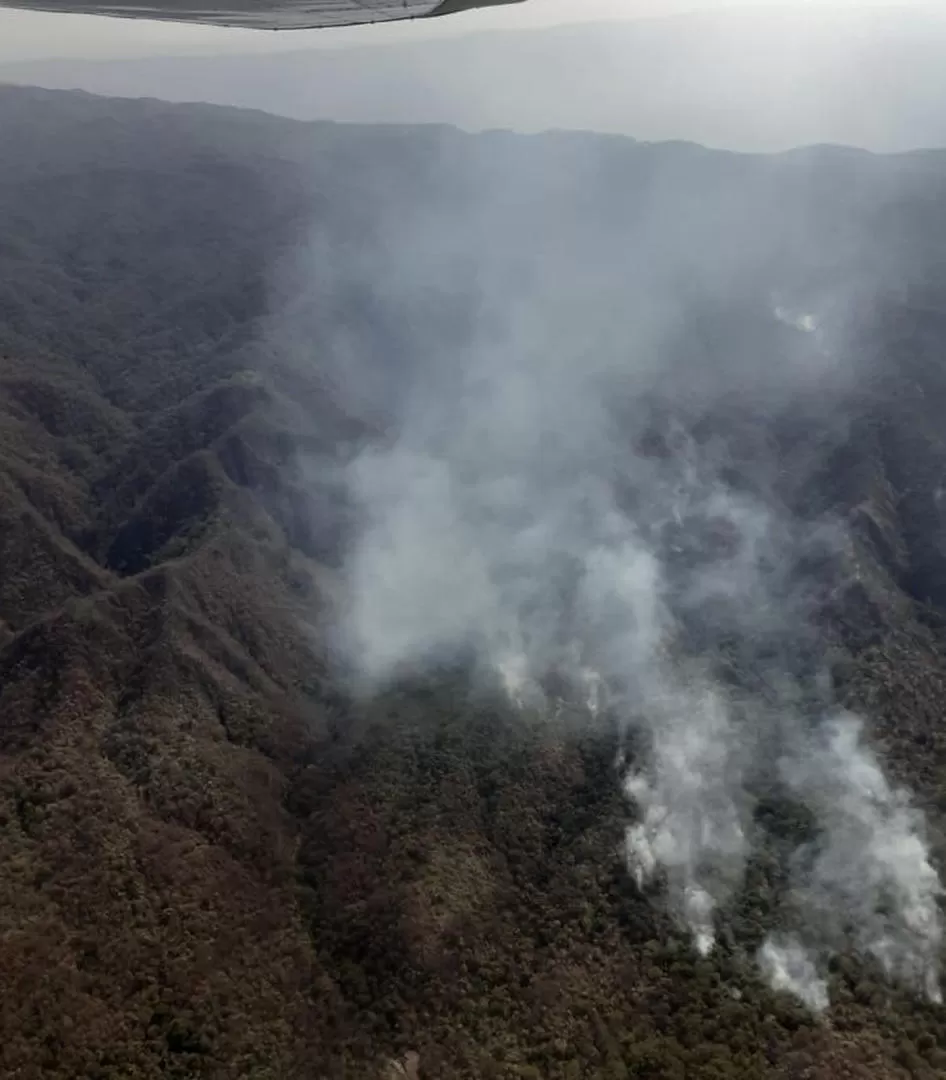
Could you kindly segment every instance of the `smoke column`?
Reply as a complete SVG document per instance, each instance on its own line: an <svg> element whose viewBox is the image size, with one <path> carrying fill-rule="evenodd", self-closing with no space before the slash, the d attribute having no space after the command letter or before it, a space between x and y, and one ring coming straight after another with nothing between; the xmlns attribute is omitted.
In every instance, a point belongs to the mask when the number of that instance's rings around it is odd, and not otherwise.
<svg viewBox="0 0 946 1080"><path fill-rule="evenodd" d="M481 158L443 166L443 189L459 191L453 203L385 207L370 254L352 258L314 235L311 275L324 305L346 288L414 326L394 379L385 365L351 376L352 340L333 342L335 385L362 411L386 415L383 434L358 450L346 470L358 524L346 557L343 645L367 687L471 647L519 706L546 707L543 677L553 671L593 719L607 712L635 744L621 778L630 809L625 848L628 871L641 886L658 876L701 954L715 948L721 908L740 885L753 844L753 812L761 781L778 782L814 814L818 838L797 855L792 897L801 931L769 939L758 953L759 968L774 988L791 991L815 1011L827 1007L826 960L851 941L898 977L939 998L940 885L909 798L889 786L856 718L838 715L828 695L817 696L820 639L797 565L814 552L842 562L846 539L835 523L796 521L776 493L777 466L764 444L768 421L843 398L849 379L832 295L806 280L809 306L793 306L790 286L770 279L773 254L787 252L804 211L775 205L777 195L746 183L722 154L694 199L686 154L677 151L609 217L593 210L603 182L587 145L562 143L487 143ZM718 677L720 642L740 657L756 685L735 685ZM447 328L425 337L424 329L447 311Z"/></svg>

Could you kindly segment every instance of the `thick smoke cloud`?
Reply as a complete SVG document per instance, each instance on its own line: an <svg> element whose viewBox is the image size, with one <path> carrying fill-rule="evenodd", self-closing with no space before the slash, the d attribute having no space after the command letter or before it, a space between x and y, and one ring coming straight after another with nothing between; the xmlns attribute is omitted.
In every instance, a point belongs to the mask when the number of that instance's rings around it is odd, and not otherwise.
<svg viewBox="0 0 946 1080"><path fill-rule="evenodd" d="M813 615L817 591L798 567L820 559L842 567L847 540L837 521L798 518L782 497L779 459L766 441L785 417L844 427L832 411L848 390L852 372L844 345L842 282L823 280L834 253L813 248L797 259L804 208L779 202L777 183L760 186L722 155L693 183L691 151L635 150L648 179L620 198L603 191L605 167L583 143L488 143L481 158L440 168L456 199L383 206L370 252L354 258L315 235L307 272L324 311L348 293L407 332L378 347L376 368L348 361L367 345L345 334L325 351L335 391L380 431L353 455L346 472L357 524L345 558L342 645L365 688L471 649L517 706L552 710L561 697L622 732L621 782L628 801L627 868L641 888L658 879L701 953L713 951L726 903L740 887L757 837L754 809L764 786L779 785L814 815L816 837L795 853L791 898L798 929L772 935L758 953L759 968L774 988L792 992L815 1011L827 1007L826 963L831 954L851 944L938 1000L939 880L929 860L921 822L905 794L890 787L857 719L837 714L821 672L824 645ZM794 277L772 267L792 264Z"/></svg>

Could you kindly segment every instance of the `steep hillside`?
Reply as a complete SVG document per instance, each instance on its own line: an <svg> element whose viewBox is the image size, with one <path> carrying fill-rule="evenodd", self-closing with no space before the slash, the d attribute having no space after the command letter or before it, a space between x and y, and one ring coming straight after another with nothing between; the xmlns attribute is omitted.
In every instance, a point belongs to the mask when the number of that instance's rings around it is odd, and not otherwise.
<svg viewBox="0 0 946 1080"><path fill-rule="evenodd" d="M632 812L616 778L617 724L566 704L553 715L517 708L456 657L424 677L411 671L368 697L354 694L339 641L346 549L360 521L341 477L352 446L390 440L407 381L450 385L476 325L501 335L502 319L484 300L483 275L503 273L511 297L578 266L568 295L599 300L630 250L697 250L694 278L710 264L719 293L696 297L680 340L660 359L672 396L657 377L645 430L626 425L642 460L674 460L674 420L707 457L724 456L732 488L779 501L796 522L843 521L853 539L842 555L809 550L796 566L821 633L816 643L746 642L694 614L679 647L747 694L781 665L804 686L827 672L834 697L866 716L889 771L927 814L936 864L946 866L946 729L946 536L943 350L946 339L946 159L935 153L892 159L827 149L765 159L588 136L463 136L451 130L301 126L255 114L9 89L0 90L0 973L0 1071L14 1078L599 1077L928 1080L946 1073L946 1013L852 948L830 963L831 1008L820 1018L763 982L751 956L783 910L786 840L811 826L773 790L758 802L761 846L722 916L728 931L705 958L673 916L660 881L639 890L618 852ZM755 311L768 288L805 300L830 288L839 309L862 312L846 346L855 360L853 390L805 398L784 381L787 359L809 332ZM690 561L722 559L728 537L711 529L688 549L686 535L663 537L682 582ZM595 312L595 347L622 356L627 313L602 304ZM461 242L441 257L440 230L455 222L490 241L479 267ZM572 308L548 316L563 343L572 328Z"/></svg>

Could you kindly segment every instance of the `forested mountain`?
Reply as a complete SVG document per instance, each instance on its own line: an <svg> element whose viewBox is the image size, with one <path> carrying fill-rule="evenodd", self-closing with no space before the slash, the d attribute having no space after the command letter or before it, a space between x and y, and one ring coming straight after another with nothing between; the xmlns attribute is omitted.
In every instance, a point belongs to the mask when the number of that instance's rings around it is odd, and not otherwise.
<svg viewBox="0 0 946 1080"><path fill-rule="evenodd" d="M702 948L674 900L674 869L639 882L625 846L653 793L622 780L616 756L644 760L647 742L627 717L648 710L630 659L624 698L584 704L553 662L534 698L482 674L468 606L479 585L446 517L436 482L431 503L415 500L417 472L402 461L423 451L449 462L454 502L466 470L486 460L522 485L471 523L529 514L574 466L582 491L604 476L665 574L660 600L673 624L660 666L690 672L741 718L788 742L787 712L803 724L826 703L858 713L895 796L868 769L870 813L905 829L900 867L946 864L946 542L942 487L946 464L946 153L882 157L829 147L764 158L590 135L464 135L452 129L310 125L230 110L4 87L0 108L0 1073L16 1078L195 1077L846 1078L934 1078L946 1072L946 1012L938 1001L937 926L905 925L926 948L922 978L895 958L902 898L883 851L853 885L877 905L861 912L844 882L851 925L827 927L814 953L831 1005L811 1008L755 959L767 936L793 926L793 861L836 810L811 811L835 774L812 772L796 792L764 771L779 749L768 742L744 785L754 839L740 878L718 899L713 948ZM533 628L591 618L579 603L541 596ZM587 635L606 666L610 610ZM498 371L516 394L474 405ZM423 565L384 561L406 535ZM883 920L887 953L856 923ZM376 526L384 537L381 563L364 546ZM928 880L909 895L915 906L939 892ZM541 456L512 434L540 432ZM560 593L579 595L565 565Z"/></svg>

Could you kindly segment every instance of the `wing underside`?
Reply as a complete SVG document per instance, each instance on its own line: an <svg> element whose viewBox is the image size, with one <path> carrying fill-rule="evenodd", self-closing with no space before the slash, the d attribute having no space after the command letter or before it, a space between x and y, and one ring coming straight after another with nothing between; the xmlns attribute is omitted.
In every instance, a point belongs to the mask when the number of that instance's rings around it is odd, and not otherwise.
<svg viewBox="0 0 946 1080"><path fill-rule="evenodd" d="M440 16L474 8L521 2L523 0L123 0L0 0L0 7L62 13L77 13L277 30L342 26Z"/></svg>

